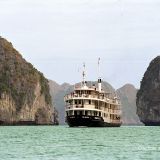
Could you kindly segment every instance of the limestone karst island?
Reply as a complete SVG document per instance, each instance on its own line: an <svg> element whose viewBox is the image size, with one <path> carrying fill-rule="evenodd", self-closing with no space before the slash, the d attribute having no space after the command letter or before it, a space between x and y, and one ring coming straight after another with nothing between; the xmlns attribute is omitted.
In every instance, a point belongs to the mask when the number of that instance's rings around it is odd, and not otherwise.
<svg viewBox="0 0 160 160"><path fill-rule="evenodd" d="M46 125L57 124L57 117L56 112L53 106L49 89L48 81L43 75L43 74L33 67L33 65L29 63L19 54L17 50L13 48L12 44L5 39L0 37L0 125Z"/></svg>
<svg viewBox="0 0 160 160"><path fill-rule="evenodd" d="M137 113L140 118L141 122L148 126L160 126L160 56L159 56L152 60L146 72L145 73L143 78L141 82L141 86L140 89L137 94Z"/></svg>

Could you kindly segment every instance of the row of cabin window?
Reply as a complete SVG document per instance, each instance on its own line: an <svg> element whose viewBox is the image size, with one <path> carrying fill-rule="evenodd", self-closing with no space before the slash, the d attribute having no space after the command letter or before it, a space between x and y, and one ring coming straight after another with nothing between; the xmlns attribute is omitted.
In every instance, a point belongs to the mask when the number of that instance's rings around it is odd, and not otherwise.
<svg viewBox="0 0 160 160"><path fill-rule="evenodd" d="M101 116L101 112L95 111L67 111L67 116L75 115L79 115L92 116Z"/></svg>
<svg viewBox="0 0 160 160"><path fill-rule="evenodd" d="M80 105L80 104L84 105L85 104L89 104L89 105L93 104L97 107L94 108L99 109L101 106L102 108L104 103L96 101L86 100L74 100L74 104L76 105ZM112 110L116 109L116 106L114 106L111 104L105 103L105 106L104 106L107 110L107 108L110 109L114 109ZM73 105L73 100L72 103ZM95 103L92 103L93 102Z"/></svg>
<svg viewBox="0 0 160 160"><path fill-rule="evenodd" d="M90 96L91 92L92 91L87 91L83 90L85 91L76 91L76 94L80 95L81 94L89 94Z"/></svg>
<svg viewBox="0 0 160 160"><path fill-rule="evenodd" d="M110 114L110 119L115 120L120 120L120 117L116 115L112 114Z"/></svg>
<svg viewBox="0 0 160 160"><path fill-rule="evenodd" d="M73 100L68 103L71 105L76 104L74 105L81 104L85 104L83 103L88 104L95 104L97 106L103 106L105 103L105 108L111 108L109 109L114 108L116 107L114 106L113 108L113 105L107 103L95 101L94 100L90 101L92 100L74 100L73 102Z"/></svg>
<svg viewBox="0 0 160 160"><path fill-rule="evenodd" d="M87 104L91 104L91 100L86 100L88 101L84 100L76 100L75 99L74 104L83 104L87 102L89 103Z"/></svg>
<svg viewBox="0 0 160 160"><path fill-rule="evenodd" d="M100 116L101 118L102 114L103 113L96 111L67 111L67 116L78 115L92 116ZM103 115L103 117L107 117L108 116L105 112Z"/></svg>

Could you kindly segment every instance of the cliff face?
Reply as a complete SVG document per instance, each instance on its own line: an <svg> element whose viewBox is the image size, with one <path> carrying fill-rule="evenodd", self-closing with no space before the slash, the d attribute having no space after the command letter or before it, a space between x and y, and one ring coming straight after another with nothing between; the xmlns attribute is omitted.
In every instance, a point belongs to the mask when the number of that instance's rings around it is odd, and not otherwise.
<svg viewBox="0 0 160 160"><path fill-rule="evenodd" d="M122 106L122 118L123 124L128 125L142 125L142 124L139 119L138 115L136 113L136 98L137 90L134 86L130 84L127 84L125 85L121 88L117 90L117 94L118 94L121 100Z"/></svg>
<svg viewBox="0 0 160 160"><path fill-rule="evenodd" d="M144 75L143 79L142 80L140 89L137 94L137 113L139 116L141 121L146 125L160 125L160 56L158 56L151 62L147 70Z"/></svg>
<svg viewBox="0 0 160 160"><path fill-rule="evenodd" d="M36 70L30 63L26 62L18 52L13 47L11 43L4 39L0 37L0 124L52 124L54 119L54 112L50 95L49 90L48 80L44 78L43 74Z"/></svg>

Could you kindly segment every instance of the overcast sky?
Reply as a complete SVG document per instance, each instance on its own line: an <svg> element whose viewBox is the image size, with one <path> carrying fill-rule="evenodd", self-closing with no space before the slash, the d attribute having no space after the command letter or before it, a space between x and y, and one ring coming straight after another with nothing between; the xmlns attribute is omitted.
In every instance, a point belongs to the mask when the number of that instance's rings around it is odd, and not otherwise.
<svg viewBox="0 0 160 160"><path fill-rule="evenodd" d="M86 62L87 74L87 80L97 80L97 63L98 57L101 57L101 75L103 79L113 85L113 87L118 88L127 83L131 83L138 88L143 75L151 60L160 54L160 0L0 0L0 35L12 42L15 48L23 55L26 60L30 62L48 78L56 81L59 83L67 82L72 84L81 80L81 75L78 71L78 67L81 70L83 62Z"/></svg>

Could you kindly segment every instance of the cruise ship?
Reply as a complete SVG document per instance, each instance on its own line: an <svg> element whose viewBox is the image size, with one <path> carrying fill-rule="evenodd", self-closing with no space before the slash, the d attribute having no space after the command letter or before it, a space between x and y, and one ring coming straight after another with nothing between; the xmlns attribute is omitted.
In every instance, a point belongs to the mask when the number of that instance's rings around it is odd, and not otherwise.
<svg viewBox="0 0 160 160"><path fill-rule="evenodd" d="M99 76L98 81L98 85L94 84L90 86L85 79L85 64L84 66L83 75L83 79L80 85L79 84L75 85L74 90L74 91L64 97L65 105L66 123L71 127L120 127L122 123L121 120L121 104L119 98L116 96L110 96L110 93L105 92L102 87L102 80Z"/></svg>

